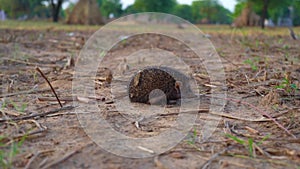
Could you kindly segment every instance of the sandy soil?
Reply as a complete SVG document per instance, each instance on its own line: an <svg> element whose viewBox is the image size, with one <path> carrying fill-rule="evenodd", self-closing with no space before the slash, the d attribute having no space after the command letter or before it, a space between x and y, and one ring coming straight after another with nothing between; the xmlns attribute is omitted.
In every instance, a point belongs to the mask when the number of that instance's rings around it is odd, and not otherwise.
<svg viewBox="0 0 300 169"><path fill-rule="evenodd" d="M80 62L78 59L79 53L85 43L94 31L24 30L11 30L1 29L0 34L0 45L1 109L0 132L2 137L1 142L1 153L7 163L11 162L11 168L296 168L300 166L300 91L300 66L299 41L293 41L288 35L261 33L252 32L246 35L237 30L231 34L211 31L207 35L219 54L224 67L226 80L226 91L229 99L225 100L224 114L209 112L211 98L207 97L202 99L193 128L188 132L187 136L172 149L154 157L138 159L121 157L108 152L97 145L80 124L79 119L86 114L79 114L77 119L75 108L70 106L80 103L87 105L96 103L99 108L99 112L92 112L106 120L116 131L131 137L141 138L156 136L173 126L177 118L179 110L177 105L166 106L163 113L148 113L150 105L136 103L132 105L141 112L137 116L125 114L131 111L118 111L117 106L118 99L112 97L112 90L115 96L124 96L124 92L119 87L126 86L130 78L140 68L128 59L123 58L138 50L158 48L171 52L186 62L188 70L184 67L177 67L196 81L199 94L211 94L213 90L225 90L221 84L213 83L205 67L205 61L201 60L185 44L162 35L140 35L122 41L109 51L97 70L97 77L89 77L96 89L96 98L89 98L84 94L80 96L72 94L72 82L76 63ZM207 121L213 121L221 118L211 137L205 140L201 139L203 135L202 130ZM66 110L61 109L48 85L35 69L37 65L52 84ZM18 154L9 159L12 144L19 143L22 138L26 139L18 148ZM146 56L142 59L152 63L159 58ZM288 132L283 129L268 117L269 115L284 127ZM106 34L121 33L116 30ZM164 60L161 65L172 61ZM2 164L3 167L9 167L9 164ZM178 65L175 61L172 65ZM109 75L113 77L112 82ZM265 111L268 115L263 115Z"/></svg>

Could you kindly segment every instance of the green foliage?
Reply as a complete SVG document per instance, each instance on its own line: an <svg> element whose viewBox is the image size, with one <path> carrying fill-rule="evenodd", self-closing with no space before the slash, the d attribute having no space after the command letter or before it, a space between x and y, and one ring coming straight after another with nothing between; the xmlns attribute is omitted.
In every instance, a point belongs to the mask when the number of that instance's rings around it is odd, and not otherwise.
<svg viewBox="0 0 300 169"><path fill-rule="evenodd" d="M268 134L262 138L257 144L258 145L260 145L272 135L270 134Z"/></svg>
<svg viewBox="0 0 300 169"><path fill-rule="evenodd" d="M135 0L134 5L133 3L134 9L138 12L157 12L172 13L173 10L177 3L176 0Z"/></svg>
<svg viewBox="0 0 300 169"><path fill-rule="evenodd" d="M135 9L134 5L129 5L124 11L125 14L131 14L139 12Z"/></svg>
<svg viewBox="0 0 300 169"><path fill-rule="evenodd" d="M193 20L192 10L191 6L187 5L177 4L179 5L176 5L174 9L173 14L182 18L191 21L189 22L193 22L192 18Z"/></svg>
<svg viewBox="0 0 300 169"><path fill-rule="evenodd" d="M260 62L260 58L259 57L255 57L253 58L249 58L244 61L244 64L246 64L250 65L251 69L254 71L258 70L258 65L257 67L259 60Z"/></svg>
<svg viewBox="0 0 300 169"><path fill-rule="evenodd" d="M253 157L254 152L253 154L254 151L253 148L254 144L253 146L253 140L254 139L250 138L248 140L248 151L250 156Z"/></svg>
<svg viewBox="0 0 300 169"><path fill-rule="evenodd" d="M226 9L221 5L219 4L218 0L203 0L201 1L193 1L191 8L192 8L192 19L197 23L201 22L204 23L215 23L228 24L232 22L232 18L230 17L231 13L230 11Z"/></svg>
<svg viewBox="0 0 300 169"><path fill-rule="evenodd" d="M269 17L274 21L275 24L278 20L278 18L282 17L286 18L290 17L291 14L289 8L292 4L293 5L291 0L287 0L285 1L280 1L280 3L278 2L277 1L278 5L276 7L272 6L269 8L268 13ZM273 5L273 4L274 3L270 4Z"/></svg>
<svg viewBox="0 0 300 169"><path fill-rule="evenodd" d="M277 23L278 19L281 18L286 18L291 16L290 12L289 7L293 6L294 10L293 14L291 14L295 16L293 21L295 25L299 25L300 23L299 16L300 18L300 1L296 0L272 0L267 1L261 0L238 0L238 3L236 4L233 16L236 18L240 15L242 10L244 9L247 4L251 6L252 10L262 17L265 11L266 17L266 19L272 19L273 23ZM265 7L266 9L263 8Z"/></svg>
<svg viewBox="0 0 300 169"><path fill-rule="evenodd" d="M12 105L13 108L20 113L24 113L27 107L28 103L23 103L19 106L18 104L11 100L10 99L9 103L6 102L8 101L4 100L0 108L0 110L7 107L8 104L11 105Z"/></svg>
<svg viewBox="0 0 300 169"><path fill-rule="evenodd" d="M12 165L14 158L20 151L20 149L24 142L27 136L28 135L24 135L18 142L13 141L7 145L6 142L6 140L9 138L1 134L0 139L0 167L4 169L7 169L12 167Z"/></svg>
<svg viewBox="0 0 300 169"><path fill-rule="evenodd" d="M261 144L267 139L270 137L270 134L269 134L265 136L256 144L253 139L254 138L249 138L246 140L239 138L236 136L229 134L225 134L225 136L233 140L239 144L244 145L248 150L249 156L254 157L254 147L255 145L259 146Z"/></svg>
<svg viewBox="0 0 300 169"><path fill-rule="evenodd" d="M197 130L194 128L192 136L191 134L189 140L187 140L187 143L191 145L194 145L197 139Z"/></svg>
<svg viewBox="0 0 300 169"><path fill-rule="evenodd" d="M121 17L124 13L128 14L140 12L162 12L167 13L174 14L178 16L191 22L199 22L203 21L206 23L216 23L227 24L232 22L231 13L221 5L219 4L218 0L204 0L194 1L192 6L188 5L183 5L177 4L176 0L135 0L134 4L129 6L123 11L122 9L122 5L120 0L96 0L99 6L100 10L104 17L108 18L112 13L114 17ZM59 11L59 17L67 17L71 10L74 6L71 1L69 7L65 10L58 10L55 6L54 15L52 12L53 10L49 0L0 0L0 8L5 10L9 17L14 19L15 18L26 15L30 18L32 18L36 16L40 18L47 18L52 17L57 19L57 11ZM54 1L54 5L58 5L58 1ZM66 1L68 0L61 0Z"/></svg>
<svg viewBox="0 0 300 169"><path fill-rule="evenodd" d="M286 11L288 10L288 6L290 6L292 1L293 0L284 0L286 1L278 0L272 0L270 4L270 2L266 5L268 5L267 17L268 19L270 17L273 21L277 21L278 17L282 17L287 15ZM257 14L262 15L263 10L264 2L263 0L238 0L238 2L235 6L234 12L233 16L238 17L246 6L247 5L251 6L252 10L257 13Z"/></svg>
<svg viewBox="0 0 300 169"><path fill-rule="evenodd" d="M98 1L98 2L100 5L100 7L102 15L106 17L107 19L111 13L115 17L119 17L121 16L123 12L122 8L122 4L121 4L120 0L101 0L101 2Z"/></svg>
<svg viewBox="0 0 300 169"><path fill-rule="evenodd" d="M11 101L12 102L10 102L12 106L13 104L14 109L19 112L22 113L24 113L27 107L27 103L22 103L21 107L20 105L19 107L15 102Z"/></svg>
<svg viewBox="0 0 300 169"><path fill-rule="evenodd" d="M300 24L300 1L298 0L293 0L293 1L292 5L294 10L293 13L293 23L295 26L299 26Z"/></svg>
<svg viewBox="0 0 300 169"><path fill-rule="evenodd" d="M68 7L64 10L63 10L65 18L69 18L69 16L72 12L75 6L75 3L69 3Z"/></svg>
<svg viewBox="0 0 300 169"><path fill-rule="evenodd" d="M192 17L194 18L192 18L196 23L197 21L197 23L201 21L202 16L200 12L200 9L201 5L200 1L193 1L191 6L192 10Z"/></svg>
<svg viewBox="0 0 300 169"><path fill-rule="evenodd" d="M216 7L217 11L212 17L212 21L213 23L228 24L232 23L232 19L231 15L232 15L230 11L222 6L218 4Z"/></svg>
<svg viewBox="0 0 300 169"><path fill-rule="evenodd" d="M0 9L2 9L9 15L7 16L14 19L25 15L26 15L30 18L35 17L33 16L44 17L49 17L50 15L50 9L44 5L43 4L42 2L46 0L0 0Z"/></svg>
<svg viewBox="0 0 300 169"><path fill-rule="evenodd" d="M289 79L285 78L283 78L283 79L279 85L274 87L277 89L282 89L289 93L295 92L298 88L296 84L292 83Z"/></svg>
<svg viewBox="0 0 300 169"><path fill-rule="evenodd" d="M246 6L247 2L245 1L239 1L235 6L233 14L233 17L236 18L240 16L243 10Z"/></svg>

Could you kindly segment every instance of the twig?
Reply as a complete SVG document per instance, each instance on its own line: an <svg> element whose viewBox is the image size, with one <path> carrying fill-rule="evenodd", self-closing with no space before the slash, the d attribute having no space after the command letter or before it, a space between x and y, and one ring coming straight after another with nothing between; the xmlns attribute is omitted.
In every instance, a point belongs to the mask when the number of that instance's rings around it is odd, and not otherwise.
<svg viewBox="0 0 300 169"><path fill-rule="evenodd" d="M24 168L25 169L29 169L30 166L33 161L39 156L40 152L36 152L38 153L35 153L33 157L30 158L30 159Z"/></svg>
<svg viewBox="0 0 300 169"><path fill-rule="evenodd" d="M54 68L59 66L58 65L52 64L45 64L47 65L43 64L44 65L37 63L32 63L20 60L12 59L8 58L4 58L5 60L18 63L25 64L31 66L35 66L40 65L41 66Z"/></svg>
<svg viewBox="0 0 300 169"><path fill-rule="evenodd" d="M29 119L36 117L39 117L37 116L41 117L51 114L56 113L63 110L69 110L74 108L74 106L66 106L68 107L64 107L57 109L42 113L34 113L30 115L16 117L11 119L0 119L0 124L1 122L12 121L17 121Z"/></svg>
<svg viewBox="0 0 300 169"><path fill-rule="evenodd" d="M15 93L8 93L0 95L0 98L13 96L18 95L26 94L39 93L51 90L52 89L44 89L38 90L32 89L30 90L17 92Z"/></svg>
<svg viewBox="0 0 300 169"><path fill-rule="evenodd" d="M32 164L32 163L40 154L44 154L49 152L53 152L55 150L46 150L44 151L38 151L36 154L35 152L32 158L31 156L31 158L28 162L24 168L25 169L29 169L31 164Z"/></svg>
<svg viewBox="0 0 300 169"><path fill-rule="evenodd" d="M51 168L56 165L64 161L69 158L75 154L80 152L83 148L91 144L93 144L93 142L91 143L85 144L84 146L80 147L79 148L64 155L62 158L55 160L47 165L41 168L44 169Z"/></svg>
<svg viewBox="0 0 300 169"><path fill-rule="evenodd" d="M40 67L36 67L36 69L47 82L48 84L51 88L51 89L55 96L61 107L63 107L54 89L51 84L47 78L39 68Z"/></svg>
<svg viewBox="0 0 300 169"><path fill-rule="evenodd" d="M159 161L159 156L160 155L156 156L155 155L154 162L157 168L162 169L168 169L162 164L163 163Z"/></svg>
<svg viewBox="0 0 300 169"><path fill-rule="evenodd" d="M53 97L39 97L38 100L41 101L56 101L57 99ZM77 97L72 98L74 97L63 97L65 98L60 98L60 101L75 101L73 100L77 101Z"/></svg>
<svg viewBox="0 0 300 169"><path fill-rule="evenodd" d="M290 32L290 36L291 36L293 40L297 40L297 37L294 32L292 28L293 27L288 27L288 28Z"/></svg>
<svg viewBox="0 0 300 169"><path fill-rule="evenodd" d="M224 117L232 119L245 121L254 122L260 122L273 121L270 119L262 119L264 118L258 119L253 119L238 117L223 113L210 112L212 113L208 113L210 114Z"/></svg>
<svg viewBox="0 0 300 169"><path fill-rule="evenodd" d="M60 159L57 160L52 162L52 163L49 164L42 168L42 169L46 169L51 167L69 158L73 155L80 152L79 148L78 150L73 151L67 154Z"/></svg>
<svg viewBox="0 0 300 169"><path fill-rule="evenodd" d="M87 96L89 97L74 96L72 97L64 97L60 98L60 101L79 101L84 99L87 100L98 100L105 101L105 97ZM56 98L54 97L39 97L38 100L41 101L56 101Z"/></svg>
<svg viewBox="0 0 300 169"><path fill-rule="evenodd" d="M217 153L212 156L211 157L208 161L203 164L201 168L203 169L207 169L213 160L214 160L219 156L225 152L233 148L233 145L230 146L221 151Z"/></svg>

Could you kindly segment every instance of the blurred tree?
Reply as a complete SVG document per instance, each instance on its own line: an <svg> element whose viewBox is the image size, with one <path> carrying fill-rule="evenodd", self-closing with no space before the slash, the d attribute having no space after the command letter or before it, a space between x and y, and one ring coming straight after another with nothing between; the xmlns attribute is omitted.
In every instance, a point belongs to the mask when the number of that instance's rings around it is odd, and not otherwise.
<svg viewBox="0 0 300 169"><path fill-rule="evenodd" d="M216 7L217 11L214 15L213 13L212 20L212 22L222 24L228 24L232 23L232 19L233 20L231 16L232 14L229 10L225 8L221 5L218 4Z"/></svg>
<svg viewBox="0 0 300 169"><path fill-rule="evenodd" d="M235 6L235 10L234 14L237 14L241 12L241 8L242 10L248 2L248 4L250 3L254 11L261 16L261 28L263 29L265 28L265 24L264 21L268 18L276 19L280 16L282 16L283 17L286 13L289 6L292 5L293 0L237 0L238 2L239 3Z"/></svg>
<svg viewBox="0 0 300 169"><path fill-rule="evenodd" d="M15 0L0 0L0 9L4 10L7 14L8 16L12 18L16 18L19 17L20 13L24 13L25 12L29 10L24 7L28 6L26 7L28 8L29 5L24 5L23 3L27 3L22 1L18 2Z"/></svg>
<svg viewBox="0 0 300 169"><path fill-rule="evenodd" d="M212 18L215 13L217 12L217 7L216 9L217 4L217 0L203 0L205 1L201 1L200 12L203 16L204 17L203 20L208 21L206 22L210 23L212 22Z"/></svg>
<svg viewBox="0 0 300 169"><path fill-rule="evenodd" d="M65 0L49 0L50 5L52 10L52 18L53 22L58 22L59 18L60 11L62 7L62 5Z"/></svg>
<svg viewBox="0 0 300 169"><path fill-rule="evenodd" d="M188 5L185 5L180 4L176 5L174 9L173 14L182 18L191 21L189 22L193 22L193 20L192 7Z"/></svg>
<svg viewBox="0 0 300 169"><path fill-rule="evenodd" d="M138 12L158 12L171 13L176 5L177 4L176 0L135 0L134 5L133 3L134 9Z"/></svg>
<svg viewBox="0 0 300 169"><path fill-rule="evenodd" d="M42 11L43 12L47 13L48 10L46 6L41 3L45 0L0 0L0 9L2 9L7 13L9 17L14 18L14 19L22 16L27 15L27 17L32 17L36 15L42 15Z"/></svg>
<svg viewBox="0 0 300 169"><path fill-rule="evenodd" d="M192 17L194 22L199 23L203 17L201 13L200 12L201 5L201 1L193 1L191 6L192 10Z"/></svg>
<svg viewBox="0 0 300 169"><path fill-rule="evenodd" d="M250 26L259 26L261 21L261 17L254 12L252 3L248 3L248 1L243 8L240 14L235 19L232 25L232 26L237 27Z"/></svg>
<svg viewBox="0 0 300 169"><path fill-rule="evenodd" d="M251 2L257 7L261 10L257 12L261 14L261 28L264 29L265 27L265 22L263 21L269 17L268 12L271 9L275 10L279 10L281 8L279 7L286 6L289 2L290 4L291 0L259 0L248 0Z"/></svg>
<svg viewBox="0 0 300 169"><path fill-rule="evenodd" d="M299 26L300 24L300 1L296 0L293 0L292 6L293 8L293 14L292 12L293 18L293 23L295 26Z"/></svg>
<svg viewBox="0 0 300 169"><path fill-rule="evenodd" d="M103 0L97 0L97 2L100 8L102 6Z"/></svg>
<svg viewBox="0 0 300 169"><path fill-rule="evenodd" d="M121 4L120 0L98 0L98 2L100 6L101 11L104 17L105 16L107 19L111 14L115 17L119 17L121 16L123 12L122 8L122 4Z"/></svg>
<svg viewBox="0 0 300 169"><path fill-rule="evenodd" d="M203 0L199 1L193 1L192 6L192 13L193 19L195 22L206 23L225 23L227 24L232 22L232 18L230 17L231 13L230 11L226 9L221 5L219 4L218 0Z"/></svg>
<svg viewBox="0 0 300 169"><path fill-rule="evenodd" d="M279 18L289 18L291 14L290 9L289 11L289 6L292 4L286 4L288 3L278 6L278 8L270 8L268 11L268 18L273 19L271 20L275 22L275 23L277 22Z"/></svg>
<svg viewBox="0 0 300 169"><path fill-rule="evenodd" d="M233 14L233 18L235 19L240 16L243 10L246 6L247 5L247 1L245 0L237 0L238 3L236 4L234 10Z"/></svg>
<svg viewBox="0 0 300 169"><path fill-rule="evenodd" d="M131 14L139 12L134 8L134 5L130 5L124 10L124 14Z"/></svg>
<svg viewBox="0 0 300 169"><path fill-rule="evenodd" d="M63 10L64 14L65 19L66 18L69 18L75 6L75 3L71 2L70 2L67 8Z"/></svg>

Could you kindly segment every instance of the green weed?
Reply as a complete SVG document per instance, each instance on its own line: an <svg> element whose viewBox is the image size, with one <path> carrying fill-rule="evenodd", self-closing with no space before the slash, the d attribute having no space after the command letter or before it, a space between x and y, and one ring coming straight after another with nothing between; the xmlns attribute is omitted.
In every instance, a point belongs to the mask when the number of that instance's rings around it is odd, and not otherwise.
<svg viewBox="0 0 300 169"><path fill-rule="evenodd" d="M20 48L19 44L14 44L14 45L13 49L14 47L13 54L13 59L18 59L20 56Z"/></svg>
<svg viewBox="0 0 300 169"><path fill-rule="evenodd" d="M26 103L22 103L20 107L17 103L13 102L15 101L10 100L9 103L9 104L13 106L14 109L20 113L24 114L22 113L24 113L26 109L28 104ZM6 108L8 105L6 100L5 99L2 103L1 108L2 109Z"/></svg>
<svg viewBox="0 0 300 169"><path fill-rule="evenodd" d="M255 155L255 152L254 145L258 145L262 144L265 140L269 138L270 136L269 134L265 136L256 144L252 138L248 138L247 140L242 139L230 134L225 134L225 136L244 146L246 147L244 148L247 148L249 156L252 157L256 156Z"/></svg>
<svg viewBox="0 0 300 169"><path fill-rule="evenodd" d="M258 40L256 40L255 44L256 48L259 48L260 45L260 41Z"/></svg>
<svg viewBox="0 0 300 169"><path fill-rule="evenodd" d="M194 128L193 133L190 137L188 141L187 139L188 144L193 145L194 145L197 139L197 130L195 129Z"/></svg>
<svg viewBox="0 0 300 169"><path fill-rule="evenodd" d="M27 136L28 135L25 135L18 141L17 142L13 141L7 145L6 141L8 138L8 137L1 135L0 138L0 167L4 169L12 168L12 164L14 159L17 154L19 154L21 146L22 146Z"/></svg>
<svg viewBox="0 0 300 169"><path fill-rule="evenodd" d="M33 75L32 76L35 84L36 83L38 82L38 78L37 74L38 72L34 70L29 70L29 73Z"/></svg>
<svg viewBox="0 0 300 169"><path fill-rule="evenodd" d="M18 110L18 112L23 114L24 113L26 109L28 104L26 103L22 103L20 107L18 104L11 100L10 103L17 112Z"/></svg>
<svg viewBox="0 0 300 169"><path fill-rule="evenodd" d="M5 99L3 99L3 101L1 105L1 109L5 108L7 105L7 103Z"/></svg>
<svg viewBox="0 0 300 169"><path fill-rule="evenodd" d="M259 57L255 57L253 58L249 58L247 59L242 63L246 64L250 65L250 66L253 71L257 71L258 69L258 64L260 60L260 58Z"/></svg>
<svg viewBox="0 0 300 169"><path fill-rule="evenodd" d="M298 90L298 88L296 84L290 82L290 80L286 78L283 78L282 82L278 85L274 87L277 89L282 89L286 91L288 93L290 93L294 91Z"/></svg>

